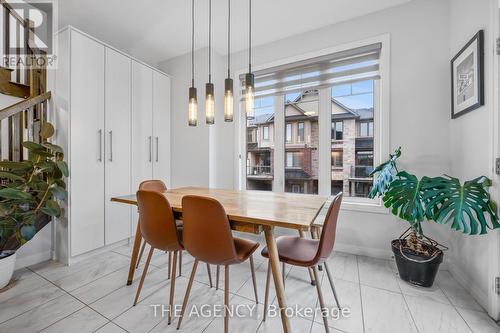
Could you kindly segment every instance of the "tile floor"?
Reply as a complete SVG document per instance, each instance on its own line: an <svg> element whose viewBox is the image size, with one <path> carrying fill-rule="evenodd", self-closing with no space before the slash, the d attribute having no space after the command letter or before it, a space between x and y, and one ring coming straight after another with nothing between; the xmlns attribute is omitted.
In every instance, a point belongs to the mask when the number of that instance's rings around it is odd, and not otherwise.
<svg viewBox="0 0 500 333"><path fill-rule="evenodd" d="M134 308L132 304L139 278L137 272L133 286L125 286L131 247L127 245L116 248L93 259L88 259L69 267L53 262L42 263L16 272L17 286L0 294L0 332L10 333L39 332L175 332L177 318L170 327L164 317L154 315L153 304L164 304L168 301L167 255L158 251L154 255L151 268L144 285L139 303ZM350 309L350 316L336 320L328 320L333 332L417 332L421 333L448 332L500 332L500 328L453 278L447 271L440 271L433 289L425 289L413 287L400 280L393 262L336 252L329 260L341 305ZM289 306L316 307L318 302L315 288L308 283L309 276L307 270L288 267L286 274L286 292ZM231 266L230 277L231 304L255 305L249 265ZM230 331L239 333L252 332L265 332L274 333L282 331L279 318L269 318L262 323L262 303L246 318L230 318ZM223 304L223 291L209 288L205 265L200 265L192 289L190 304ZM185 318L180 332L223 332L223 318L197 316ZM292 318L293 332L324 332L322 317L313 315ZM181 304L193 260L188 254L184 252L183 259L182 276L176 282L175 304ZM264 287L267 265L257 253L256 263L259 303L263 302ZM325 301L329 307L334 307L334 299L324 274L320 271ZM272 286L269 301L276 304ZM212 272L215 282L215 268Z"/></svg>

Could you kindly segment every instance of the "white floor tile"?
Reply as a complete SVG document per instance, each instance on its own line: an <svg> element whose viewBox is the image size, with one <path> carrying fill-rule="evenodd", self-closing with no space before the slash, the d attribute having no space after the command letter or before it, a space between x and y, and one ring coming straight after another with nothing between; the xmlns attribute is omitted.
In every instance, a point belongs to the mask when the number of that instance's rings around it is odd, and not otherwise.
<svg viewBox="0 0 500 333"><path fill-rule="evenodd" d="M82 309L57 322L41 331L41 333L63 333L70 332L87 333L91 333L108 323L108 320L93 310L88 307Z"/></svg>
<svg viewBox="0 0 500 333"><path fill-rule="evenodd" d="M355 255L339 252L335 252L328 260L328 266L332 274L335 278L353 282L359 282L359 276L357 258Z"/></svg>
<svg viewBox="0 0 500 333"><path fill-rule="evenodd" d="M476 333L496 333L500 332L500 325L497 323L484 312L480 311L468 310L469 309L456 308L460 314L464 319L470 328Z"/></svg>
<svg viewBox="0 0 500 333"><path fill-rule="evenodd" d="M458 333L465 332L470 333L471 331L465 322L453 306L427 300L419 297L409 296L405 296L406 301L420 333L433 333L437 332L444 333Z"/></svg>
<svg viewBox="0 0 500 333"><path fill-rule="evenodd" d="M436 282L432 287L428 288L416 286L406 282L398 278L398 282L401 289L402 293L406 295L420 297L432 301L450 305L451 304L449 300L444 293L439 287Z"/></svg>
<svg viewBox="0 0 500 333"><path fill-rule="evenodd" d="M394 270L394 266L387 260L364 257L359 256L358 259L360 282L361 284L396 292L401 292L400 288L397 281L399 278L396 271Z"/></svg>
<svg viewBox="0 0 500 333"><path fill-rule="evenodd" d="M438 286L442 289L445 294L450 300L454 306L463 308L471 310L482 311L484 312L484 310L474 299L470 293L465 290L451 274L447 271L441 270L438 274L436 278L436 282Z"/></svg>
<svg viewBox="0 0 500 333"><path fill-rule="evenodd" d="M115 324L111 322L108 323L96 331L94 332L97 333L127 333L127 332Z"/></svg>
<svg viewBox="0 0 500 333"><path fill-rule="evenodd" d="M416 328L402 294L392 292L380 289L361 285L361 293L363 309L363 313L366 333L408 332L417 332Z"/></svg>

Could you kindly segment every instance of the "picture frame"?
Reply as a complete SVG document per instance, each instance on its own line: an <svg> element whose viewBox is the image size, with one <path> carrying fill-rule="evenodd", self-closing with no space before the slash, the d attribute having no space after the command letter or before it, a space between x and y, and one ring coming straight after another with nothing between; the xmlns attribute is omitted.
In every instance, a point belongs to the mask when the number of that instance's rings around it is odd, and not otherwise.
<svg viewBox="0 0 500 333"><path fill-rule="evenodd" d="M451 87L452 91L451 96L451 116L453 120L484 105L484 30L480 30L476 34L458 53L451 61Z"/></svg>

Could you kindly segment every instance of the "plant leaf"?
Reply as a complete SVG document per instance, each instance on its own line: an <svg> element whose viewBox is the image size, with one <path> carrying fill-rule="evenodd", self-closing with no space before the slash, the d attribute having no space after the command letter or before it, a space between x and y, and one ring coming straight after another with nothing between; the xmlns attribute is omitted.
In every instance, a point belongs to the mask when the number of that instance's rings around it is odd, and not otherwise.
<svg viewBox="0 0 500 333"><path fill-rule="evenodd" d="M389 188L393 179L397 169L396 165L396 161L401 155L401 147L399 147L394 154L390 154L390 159L377 167L370 173L370 176L375 176L373 175L378 174L378 176L374 178L373 185L368 195L369 198L374 198L378 196L382 196Z"/></svg>
<svg viewBox="0 0 500 333"><path fill-rule="evenodd" d="M32 198L32 196L30 193L24 192L18 189L12 188L2 188L4 189L0 189L0 197L7 199L21 199L28 200Z"/></svg>
<svg viewBox="0 0 500 333"><path fill-rule="evenodd" d="M45 207L42 207L41 210L44 214L54 217L59 217L61 213L61 210L59 205L56 201L52 200L48 200L46 203Z"/></svg>
<svg viewBox="0 0 500 333"><path fill-rule="evenodd" d="M488 229L495 229L500 227L496 210L496 204L492 201L487 188L491 186L491 182L488 178L483 176L466 182L462 185L458 179L448 176L440 177L430 178L423 188L425 192L424 197L426 204L426 216L438 223L443 224L447 224L451 222L451 228L468 235L486 234ZM489 224L484 215L489 215Z"/></svg>
<svg viewBox="0 0 500 333"><path fill-rule="evenodd" d="M45 148L41 145L37 143L30 141L24 141L22 144L22 146L30 151L39 149L43 149Z"/></svg>
<svg viewBox="0 0 500 333"><path fill-rule="evenodd" d="M56 153L63 153L63 148L57 145L52 144L48 142L46 142L41 145L46 148L51 150Z"/></svg>
<svg viewBox="0 0 500 333"><path fill-rule="evenodd" d="M64 161L57 161L56 164L59 169L65 177L68 177L69 175L69 169L67 163Z"/></svg>
<svg viewBox="0 0 500 333"><path fill-rule="evenodd" d="M24 183L25 179L24 178L15 174L8 172L4 171L0 171L0 178L7 179L8 179L11 181L23 181Z"/></svg>
<svg viewBox="0 0 500 333"><path fill-rule="evenodd" d="M51 187L50 190L56 199L61 200L66 200L67 196L67 192L66 189L63 188L56 185L56 186Z"/></svg>

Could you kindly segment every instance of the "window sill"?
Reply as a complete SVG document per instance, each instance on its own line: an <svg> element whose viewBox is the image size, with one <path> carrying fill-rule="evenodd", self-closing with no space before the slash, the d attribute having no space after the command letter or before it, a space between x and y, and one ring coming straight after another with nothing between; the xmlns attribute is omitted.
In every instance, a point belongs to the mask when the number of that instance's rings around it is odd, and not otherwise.
<svg viewBox="0 0 500 333"><path fill-rule="evenodd" d="M341 206L341 210L360 212L369 213L381 214L386 215L390 214L390 210L384 206L380 201L380 203L373 201L360 202L360 201L351 200L348 198L343 201Z"/></svg>

